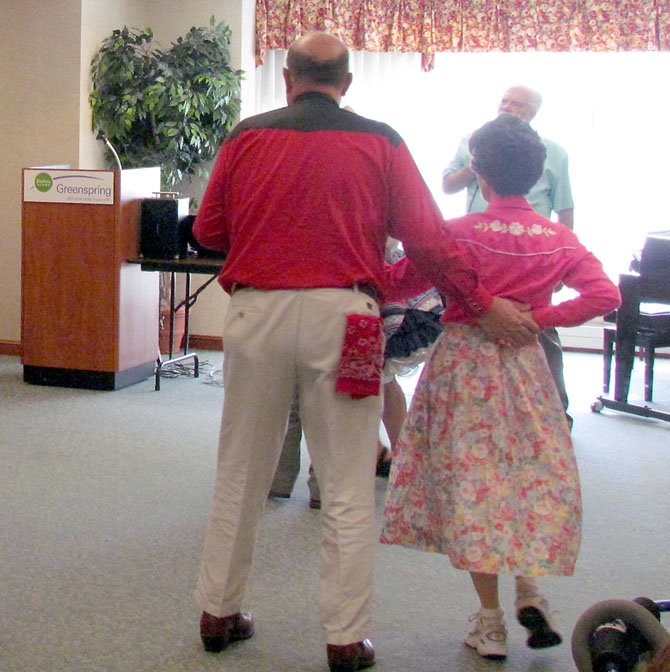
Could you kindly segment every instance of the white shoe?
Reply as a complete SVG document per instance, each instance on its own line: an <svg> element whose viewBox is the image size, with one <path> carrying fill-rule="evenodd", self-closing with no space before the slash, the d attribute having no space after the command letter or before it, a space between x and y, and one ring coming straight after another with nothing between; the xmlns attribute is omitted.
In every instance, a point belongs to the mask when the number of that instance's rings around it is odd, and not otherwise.
<svg viewBox="0 0 670 672"><path fill-rule="evenodd" d="M465 641L466 645L476 650L479 655L485 658L496 660L504 660L507 655L507 633L505 623L502 614L498 617L482 617L479 611L468 619L475 624L467 635Z"/></svg>
<svg viewBox="0 0 670 672"><path fill-rule="evenodd" d="M562 637L549 611L547 600L540 594L518 596L515 603L517 619L528 632L527 646L534 649L546 648L558 645L562 642Z"/></svg>

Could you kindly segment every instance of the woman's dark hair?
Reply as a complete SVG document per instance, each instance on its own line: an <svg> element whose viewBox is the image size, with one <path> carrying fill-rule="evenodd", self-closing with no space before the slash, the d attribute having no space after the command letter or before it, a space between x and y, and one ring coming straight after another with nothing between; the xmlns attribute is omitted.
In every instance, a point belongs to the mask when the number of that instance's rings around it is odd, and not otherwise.
<svg viewBox="0 0 670 672"><path fill-rule="evenodd" d="M470 152L473 156L470 167L487 181L495 192L501 196L526 195L542 174L546 155L546 149L539 136L525 121L508 114L501 114L495 119L487 123L472 134L469 143Z"/></svg>

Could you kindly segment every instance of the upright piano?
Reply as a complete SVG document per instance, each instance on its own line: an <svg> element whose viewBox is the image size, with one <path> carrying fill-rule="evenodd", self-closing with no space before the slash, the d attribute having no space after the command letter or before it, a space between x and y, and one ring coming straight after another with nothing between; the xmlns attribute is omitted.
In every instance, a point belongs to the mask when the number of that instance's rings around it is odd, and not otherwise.
<svg viewBox="0 0 670 672"><path fill-rule="evenodd" d="M619 280L622 302L616 314L614 399L601 395L591 407L594 412L600 411L603 407L647 417L670 421L670 413L655 409L645 404L629 403L628 398L636 346L640 335L649 336L658 348L670 345L670 231L661 231L648 234L639 258L633 261L630 273L621 274Z"/></svg>

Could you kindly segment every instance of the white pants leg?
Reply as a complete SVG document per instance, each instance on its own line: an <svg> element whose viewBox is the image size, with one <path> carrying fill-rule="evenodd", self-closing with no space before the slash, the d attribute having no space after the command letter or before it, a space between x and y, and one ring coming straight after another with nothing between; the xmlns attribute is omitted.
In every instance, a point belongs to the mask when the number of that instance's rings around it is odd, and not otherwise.
<svg viewBox="0 0 670 672"><path fill-rule="evenodd" d="M375 538L374 515L374 469L381 404L380 396L355 401L334 391L347 312L378 314L378 306L364 294L347 290L322 290L282 291L241 290L232 297L225 322L224 399L216 483L196 597L201 608L217 617L239 612L253 555L256 530L279 458L296 380L299 384L301 413L309 450L321 488L323 530L321 616L328 643L347 644L369 636Z"/></svg>
<svg viewBox="0 0 670 672"><path fill-rule="evenodd" d="M301 415L308 449L320 488L322 533L321 552L321 580L320 611L326 642L334 644L346 644L362 640L370 635L374 558L376 539L374 514L375 506L375 470L377 441L381 410L381 396L354 400L349 396L334 392L344 332L345 313L378 314L378 305L364 294L338 290L320 290L321 297L334 294L338 297L336 308L324 313L311 305L302 317L299 379Z"/></svg>
<svg viewBox="0 0 670 672"><path fill-rule="evenodd" d="M257 524L264 508L286 430L287 419L295 385L295 366L280 344L289 341L295 330L279 313L265 311L263 303L273 293L241 290L231 298L224 326L224 401L220 435L217 474L196 596L198 604L211 615L223 616L239 612L251 563Z"/></svg>

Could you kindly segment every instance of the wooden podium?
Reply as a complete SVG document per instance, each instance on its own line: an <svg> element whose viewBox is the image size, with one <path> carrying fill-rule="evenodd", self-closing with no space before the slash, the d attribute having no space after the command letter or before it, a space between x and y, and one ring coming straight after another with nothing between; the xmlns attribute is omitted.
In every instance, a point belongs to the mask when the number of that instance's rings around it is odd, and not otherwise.
<svg viewBox="0 0 670 672"><path fill-rule="evenodd" d="M160 190L160 168L148 168L113 171L51 170L47 168L23 170L22 237L22 359L25 383L103 390L117 389L153 377L158 351L159 297L158 274L142 273L140 266L126 262L138 256L140 201Z"/></svg>

